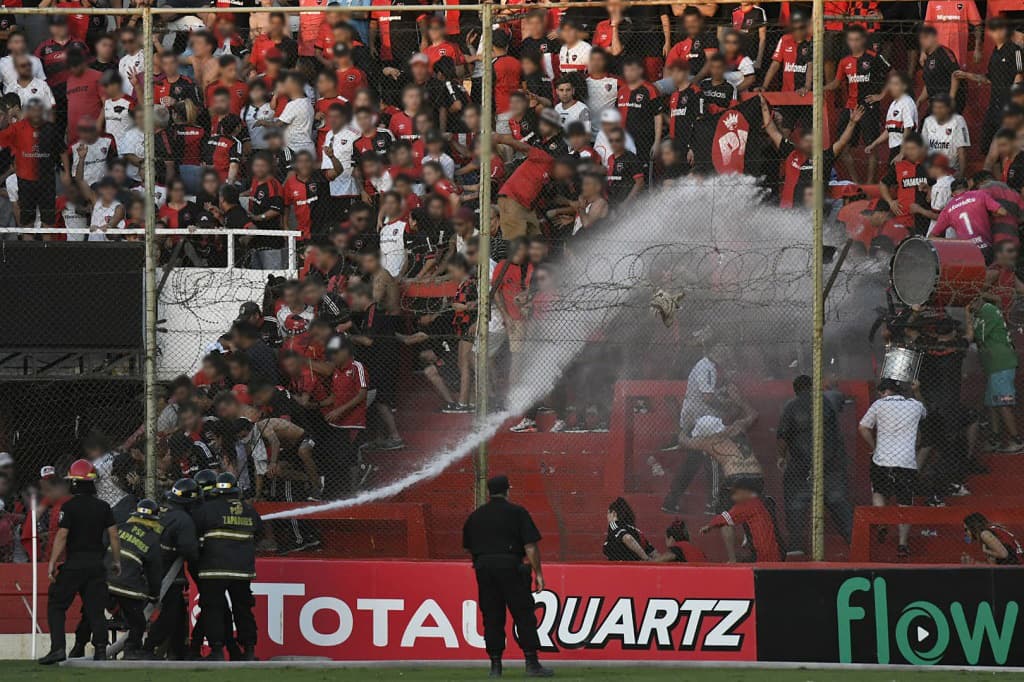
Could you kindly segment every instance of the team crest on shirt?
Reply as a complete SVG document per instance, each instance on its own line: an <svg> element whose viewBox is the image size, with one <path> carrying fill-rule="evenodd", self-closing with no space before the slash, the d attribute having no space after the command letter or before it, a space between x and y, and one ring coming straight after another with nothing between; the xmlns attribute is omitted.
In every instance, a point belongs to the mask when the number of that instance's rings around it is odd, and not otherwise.
<svg viewBox="0 0 1024 682"><path fill-rule="evenodd" d="M636 95L637 102L641 102L643 101L645 96L644 93L641 92Z"/></svg>
<svg viewBox="0 0 1024 682"><path fill-rule="evenodd" d="M871 66L871 62L866 60L861 63L861 67L864 69L869 69Z"/></svg>
<svg viewBox="0 0 1024 682"><path fill-rule="evenodd" d="M952 128L946 128L945 130L945 134L947 135L951 135L952 131Z"/></svg>
<svg viewBox="0 0 1024 682"><path fill-rule="evenodd" d="M125 107L121 105L117 105L115 106L114 107L114 112L118 114L120 114L126 111L126 107Z"/></svg>
<svg viewBox="0 0 1024 682"><path fill-rule="evenodd" d="M36 88L31 88L30 92L33 94L37 93L38 91L38 89Z"/></svg>
<svg viewBox="0 0 1024 682"><path fill-rule="evenodd" d="M957 9L957 11L962 11L964 6L962 3L957 3L956 7Z"/></svg>
<svg viewBox="0 0 1024 682"><path fill-rule="evenodd" d="M929 69L933 69L936 68L936 61L933 57L932 59L929 59L927 65Z"/></svg>
<svg viewBox="0 0 1024 682"><path fill-rule="evenodd" d="M605 87L606 92L611 92L612 90L612 84L608 83L606 83L604 87Z"/></svg>

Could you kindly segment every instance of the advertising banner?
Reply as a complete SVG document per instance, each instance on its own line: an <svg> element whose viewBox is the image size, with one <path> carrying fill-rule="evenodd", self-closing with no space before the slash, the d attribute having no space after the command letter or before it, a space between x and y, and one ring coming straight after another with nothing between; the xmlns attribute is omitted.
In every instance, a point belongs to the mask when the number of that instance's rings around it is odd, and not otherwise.
<svg viewBox="0 0 1024 682"><path fill-rule="evenodd" d="M486 658L474 576L470 563L434 563L350 561L295 561L268 559L259 561L253 588L259 632L258 656L262 659L285 655L320 656L338 660L466 660ZM681 567L670 565L607 564L603 565L550 565L545 567L546 591L535 595L541 642L549 660L755 660L756 650L753 568L746 567ZM511 622L507 649L510 657L520 656L512 639Z"/></svg>
<svg viewBox="0 0 1024 682"><path fill-rule="evenodd" d="M1021 623L1020 605L1024 600L1024 569L980 567L860 570L756 570L758 659L763 661L1020 666L1024 664L1024 628Z"/></svg>

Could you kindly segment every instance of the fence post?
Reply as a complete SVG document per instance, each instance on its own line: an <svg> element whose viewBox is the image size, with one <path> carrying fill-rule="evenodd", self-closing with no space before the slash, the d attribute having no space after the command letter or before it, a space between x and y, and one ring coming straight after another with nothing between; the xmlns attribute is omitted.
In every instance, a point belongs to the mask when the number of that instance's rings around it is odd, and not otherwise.
<svg viewBox="0 0 1024 682"><path fill-rule="evenodd" d="M488 414L489 366L488 347L490 308L490 236L492 209L490 171L492 155L493 107L493 61L492 39L493 27L492 0L484 0L481 10L481 31L483 72L481 83L481 124L480 199L478 265L478 305L475 368L476 388L475 393L477 425L480 429ZM475 500L477 507L487 500L486 482L488 475L487 443L481 443L475 457Z"/></svg>
<svg viewBox="0 0 1024 682"><path fill-rule="evenodd" d="M824 116L824 0L814 0L813 9L812 68L813 100L813 168L813 313L812 348L812 430L813 438L812 461L813 482L812 491L812 558L816 561L824 561L824 425L823 402L823 335L824 313L823 272L823 233L825 181L823 151L824 142L821 122Z"/></svg>
<svg viewBox="0 0 1024 682"><path fill-rule="evenodd" d="M156 396L156 351L157 300L156 283L157 249L155 241L155 204L150 200L145 202L145 273L144 277L145 297L145 360L144 369L146 460L145 492L148 497L155 498L156 488L157 405ZM154 67L152 14L149 5L143 7L143 33L144 67L143 88L144 176L145 189L151 199L155 194L154 144L154 112L153 89Z"/></svg>

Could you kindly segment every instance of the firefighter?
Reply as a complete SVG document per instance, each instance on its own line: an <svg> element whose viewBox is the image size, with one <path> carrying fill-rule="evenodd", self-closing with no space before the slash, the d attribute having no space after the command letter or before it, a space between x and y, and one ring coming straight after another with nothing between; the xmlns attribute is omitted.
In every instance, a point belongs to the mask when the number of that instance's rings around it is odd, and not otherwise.
<svg viewBox="0 0 1024 682"><path fill-rule="evenodd" d="M224 660L224 649L229 633L225 627L228 606L225 595L230 597L239 643L243 648L243 660L255 660L255 647L257 639L256 623L252 612L253 600L250 585L255 576L255 545L262 526L261 518L252 506L241 499L236 477L227 471L218 475L214 495L197 510L195 521L202 545L198 576L201 583L200 603L211 651L208 658L212 660Z"/></svg>
<svg viewBox="0 0 1024 682"><path fill-rule="evenodd" d="M194 479L200 488L201 497L192 508L193 518L195 518L202 506L203 502L216 496L217 472L210 469L204 469L195 474ZM191 658L200 658L200 651L206 635L206 628L204 622L204 615L201 610L197 617L191 634L189 652ZM225 646L231 660L242 660L243 654L232 634L233 629L230 613L225 609L224 616L226 637ZM202 580L193 575L196 580L198 589L201 595L203 589Z"/></svg>
<svg viewBox="0 0 1024 682"><path fill-rule="evenodd" d="M66 478L70 481L72 497L64 503L59 514L58 529L49 559L48 575L51 582L48 592L47 618L51 637L50 653L38 660L41 664L50 665L66 660L65 615L76 595L81 595L84 611L92 630L92 642L95 649L94 660L105 660L107 638L105 608L107 599L106 572L104 565L104 534L109 538L111 556L109 571L117 576L121 573L120 546L117 529L110 506L96 496L96 470L88 460L80 459L72 463ZM65 562L57 566L57 560L66 553Z"/></svg>
<svg viewBox="0 0 1024 682"><path fill-rule="evenodd" d="M165 495L164 503L160 508L162 564L168 572L178 559L182 560L173 582L162 598L159 616L150 630L149 637L144 648L150 654L167 641L167 657L172 660L183 660L186 652L185 641L187 634L187 617L185 592L187 585L184 568L186 562L189 566L189 572L194 574L199 555L199 545L195 526L190 511L200 496L199 487L193 479L183 478L177 481Z"/></svg>
<svg viewBox="0 0 1024 682"><path fill-rule="evenodd" d="M159 598L163 574L160 542L162 530L159 507L152 499L142 499L136 505L126 522L118 526L118 537L121 544L121 555L125 560L120 573L114 573L110 568L113 561L112 551L107 554L108 573L107 578L108 590L122 614L128 630L123 659L128 660L139 660L148 658L141 647L147 624L145 609L148 602L156 602Z"/></svg>

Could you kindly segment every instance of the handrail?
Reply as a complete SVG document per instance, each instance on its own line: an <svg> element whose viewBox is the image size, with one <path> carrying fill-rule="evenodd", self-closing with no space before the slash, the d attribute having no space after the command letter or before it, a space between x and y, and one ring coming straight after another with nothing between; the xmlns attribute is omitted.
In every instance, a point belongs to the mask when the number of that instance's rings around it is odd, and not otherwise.
<svg viewBox="0 0 1024 682"><path fill-rule="evenodd" d="M303 233L297 230L251 229L239 228L161 228L154 230L155 236L168 236L181 237L206 235L228 237L227 262L226 270L235 269L235 253L234 236L260 236L285 238L287 240L288 262L287 270L291 273L297 272L297 262L296 241ZM86 228L54 228L44 227L36 228L4 227L0 229L0 234L35 234L90 235L99 231ZM144 237L147 231L143 228L112 228L101 233L115 237L136 235Z"/></svg>

